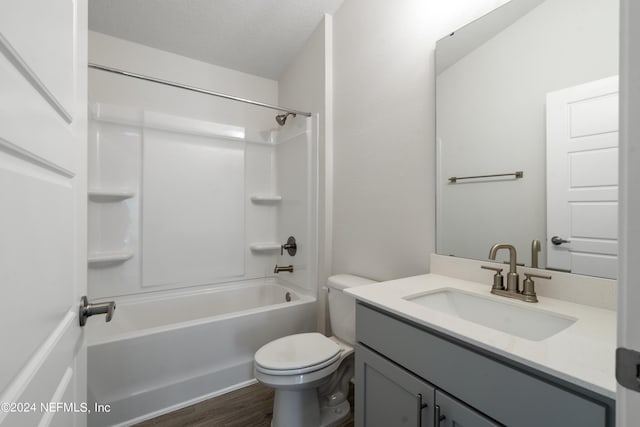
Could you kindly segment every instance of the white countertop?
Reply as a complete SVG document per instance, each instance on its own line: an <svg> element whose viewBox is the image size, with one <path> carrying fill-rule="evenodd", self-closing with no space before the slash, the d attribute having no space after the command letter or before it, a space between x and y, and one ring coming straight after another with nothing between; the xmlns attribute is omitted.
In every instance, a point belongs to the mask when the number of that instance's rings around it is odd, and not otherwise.
<svg viewBox="0 0 640 427"><path fill-rule="evenodd" d="M616 315L615 311L572 303L566 301L538 296L539 303L528 303L490 294L490 285L433 274L429 274L345 289L360 300L415 322L495 353L613 399L616 391L615 368L616 326ZM532 341L499 331L428 308L402 298L443 288L456 289L490 298L502 302L521 306L528 309L547 311L578 319L574 324L554 335L541 341Z"/></svg>

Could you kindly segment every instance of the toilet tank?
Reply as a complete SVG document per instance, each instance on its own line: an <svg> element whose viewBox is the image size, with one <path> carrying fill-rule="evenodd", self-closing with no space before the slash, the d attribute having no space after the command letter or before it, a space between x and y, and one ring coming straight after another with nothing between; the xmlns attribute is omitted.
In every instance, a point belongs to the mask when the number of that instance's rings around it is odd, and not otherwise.
<svg viewBox="0 0 640 427"><path fill-rule="evenodd" d="M328 292L328 302L331 328L334 336L351 345L355 344L355 297L344 292L344 289L374 283L375 281L361 277L348 274L340 274L329 277L327 282Z"/></svg>

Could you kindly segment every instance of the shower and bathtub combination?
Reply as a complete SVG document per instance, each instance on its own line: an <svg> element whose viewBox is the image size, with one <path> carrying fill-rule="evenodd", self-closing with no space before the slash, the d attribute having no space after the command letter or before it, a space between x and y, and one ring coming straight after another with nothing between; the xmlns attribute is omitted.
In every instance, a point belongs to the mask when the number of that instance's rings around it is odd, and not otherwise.
<svg viewBox="0 0 640 427"><path fill-rule="evenodd" d="M317 119L284 108L274 121L272 112L259 106L242 107L254 109L244 124L213 116L206 120L154 109L147 105L128 105L90 93L89 132L89 296L92 302L116 301L116 312L111 322L91 318L86 327L88 350L88 398L91 404L110 405L110 413L89 414L89 426L129 425L226 392L253 383L253 355L262 345L282 336L316 330L317 261L316 223L317 201ZM90 72L90 88L107 78L103 69ZM114 84L130 85L131 77L119 76ZM295 237L297 251L287 251L290 237ZM274 265L292 267L283 271L274 274Z"/></svg>

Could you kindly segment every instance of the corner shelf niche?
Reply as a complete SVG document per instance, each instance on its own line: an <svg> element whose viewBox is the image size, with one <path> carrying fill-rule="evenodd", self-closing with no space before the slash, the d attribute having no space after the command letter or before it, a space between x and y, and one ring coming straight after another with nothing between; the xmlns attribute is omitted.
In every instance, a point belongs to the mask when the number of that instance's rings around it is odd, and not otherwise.
<svg viewBox="0 0 640 427"><path fill-rule="evenodd" d="M95 252L90 254L88 258L88 263L89 267L102 267L115 265L120 264L125 262L133 257L133 251L129 250L121 250L123 251L109 252Z"/></svg>
<svg viewBox="0 0 640 427"><path fill-rule="evenodd" d="M281 195L271 194L255 194L250 197L250 198L253 203L258 204L274 204L278 203L282 200L282 196Z"/></svg>
<svg viewBox="0 0 640 427"><path fill-rule="evenodd" d="M269 253L279 251L281 248L281 244L274 242L261 242L257 243L253 243L249 245L252 252L261 253Z"/></svg>
<svg viewBox="0 0 640 427"><path fill-rule="evenodd" d="M97 202L117 202L125 200L133 197L135 193L126 189L97 188L93 188L88 191L88 196L90 201Z"/></svg>

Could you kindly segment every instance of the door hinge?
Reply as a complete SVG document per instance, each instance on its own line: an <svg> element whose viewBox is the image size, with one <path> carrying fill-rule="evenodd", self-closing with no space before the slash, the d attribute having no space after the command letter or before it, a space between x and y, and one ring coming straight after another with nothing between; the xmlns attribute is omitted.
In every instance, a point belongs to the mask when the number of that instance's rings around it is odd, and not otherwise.
<svg viewBox="0 0 640 427"><path fill-rule="evenodd" d="M640 352L620 347L616 349L616 379L619 384L626 388L640 392Z"/></svg>

